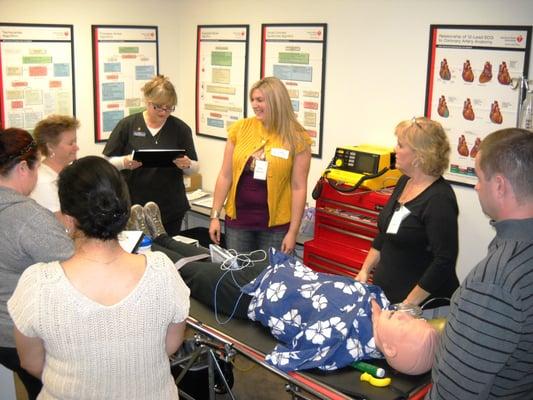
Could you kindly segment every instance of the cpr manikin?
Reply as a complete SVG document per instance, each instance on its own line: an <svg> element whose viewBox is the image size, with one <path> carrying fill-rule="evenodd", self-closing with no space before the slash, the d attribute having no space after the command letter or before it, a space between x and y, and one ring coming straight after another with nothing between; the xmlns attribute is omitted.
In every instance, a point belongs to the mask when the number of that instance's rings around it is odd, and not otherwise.
<svg viewBox="0 0 533 400"><path fill-rule="evenodd" d="M377 346L383 354L389 365L398 371L406 374L413 375L421 374L430 370L433 362L435 352L438 342L438 332L426 320L413 317L411 314L405 312L388 310L382 310L380 306L373 299L372 304L372 316L374 339Z"/></svg>

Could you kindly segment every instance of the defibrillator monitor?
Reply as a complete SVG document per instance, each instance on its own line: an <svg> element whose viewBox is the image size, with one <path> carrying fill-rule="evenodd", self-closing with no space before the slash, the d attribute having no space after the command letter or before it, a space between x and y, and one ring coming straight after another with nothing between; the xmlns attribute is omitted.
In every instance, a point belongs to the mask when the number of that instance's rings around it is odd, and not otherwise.
<svg viewBox="0 0 533 400"><path fill-rule="evenodd" d="M364 181L363 186L369 187L373 189L394 185L401 174L398 170L395 170L395 154L393 149L389 148L370 145L362 145L358 146L352 146L338 147L327 171L327 177L349 185L353 185L360 181Z"/></svg>

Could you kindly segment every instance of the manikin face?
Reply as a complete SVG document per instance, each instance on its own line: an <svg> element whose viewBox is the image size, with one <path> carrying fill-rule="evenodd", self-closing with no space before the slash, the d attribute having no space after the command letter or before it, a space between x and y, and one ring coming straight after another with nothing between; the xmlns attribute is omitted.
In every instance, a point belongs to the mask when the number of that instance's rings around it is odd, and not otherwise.
<svg viewBox="0 0 533 400"><path fill-rule="evenodd" d="M265 121L266 116L268 112L268 107L263 93L260 89L256 89L252 92L251 99L252 107L257 119L263 122Z"/></svg>
<svg viewBox="0 0 533 400"><path fill-rule="evenodd" d="M69 164L76 159L77 152L79 149L77 142L76 130L74 129L62 132L59 136L59 141L56 145L48 144L50 156L56 161L61 164L65 166Z"/></svg>
<svg viewBox="0 0 533 400"><path fill-rule="evenodd" d="M396 154L396 167L403 173L410 176L409 172L413 170L413 163L416 158L416 155L414 151L400 135L397 139L397 144L394 149Z"/></svg>
<svg viewBox="0 0 533 400"><path fill-rule="evenodd" d="M438 334L425 320L416 318L408 313L400 311L382 310L376 302L372 300L372 318L374 334L374 339L377 347L384 355L389 365L398 371L407 374L415 375L426 372L431 368L438 339Z"/></svg>

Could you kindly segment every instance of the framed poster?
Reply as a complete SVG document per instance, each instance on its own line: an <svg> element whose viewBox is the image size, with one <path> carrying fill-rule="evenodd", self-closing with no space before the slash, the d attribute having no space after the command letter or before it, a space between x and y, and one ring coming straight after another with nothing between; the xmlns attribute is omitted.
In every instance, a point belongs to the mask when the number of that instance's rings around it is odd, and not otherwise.
<svg viewBox="0 0 533 400"><path fill-rule="evenodd" d="M92 25L94 93L95 142L102 142L107 140L117 123L124 117L144 110L142 86L154 76L158 74L158 28L154 26L124 26Z"/></svg>
<svg viewBox="0 0 533 400"><path fill-rule="evenodd" d="M322 154L323 116L327 30L327 24L262 24L261 78L268 76L274 76L283 81L287 88L292 101L293 108L299 121L307 130L313 142L311 148L313 157L321 158Z"/></svg>
<svg viewBox="0 0 533 400"><path fill-rule="evenodd" d="M75 100L73 45L73 25L18 24L0 23L0 124L1 128L18 127L32 132L38 121L51 114L75 115Z"/></svg>
<svg viewBox="0 0 533 400"><path fill-rule="evenodd" d="M203 25L197 27L196 93L196 134L225 140L227 136L227 129L231 124L247 115L247 75L248 59L249 25Z"/></svg>
<svg viewBox="0 0 533 400"><path fill-rule="evenodd" d="M527 76L531 43L531 26L473 26L451 25L430 25L430 32L425 111L426 116L441 123L448 135L451 147L450 166L444 175L446 179L456 183L473 186L476 182L474 162L481 140L495 130L516 126L519 107L519 92L513 89L513 81L523 76Z"/></svg>

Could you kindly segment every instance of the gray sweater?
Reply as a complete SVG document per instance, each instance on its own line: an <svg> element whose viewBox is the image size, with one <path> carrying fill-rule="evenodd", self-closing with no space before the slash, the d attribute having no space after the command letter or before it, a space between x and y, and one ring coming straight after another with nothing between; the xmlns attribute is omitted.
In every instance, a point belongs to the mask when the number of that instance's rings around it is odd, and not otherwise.
<svg viewBox="0 0 533 400"><path fill-rule="evenodd" d="M74 250L72 241L67 235L64 228L50 211L40 206L33 200L13 190L0 186L0 324L0 347L15 347L13 335L13 323L7 311L6 303L11 296L22 273L28 266L38 262L62 261L72 256Z"/></svg>
<svg viewBox="0 0 533 400"><path fill-rule="evenodd" d="M447 323L433 367L433 388L426 399L433 400L475 400L502 399L533 400L533 218L513 220L505 220L494 223L496 236L489 246L488 254L469 274L453 296Z"/></svg>

